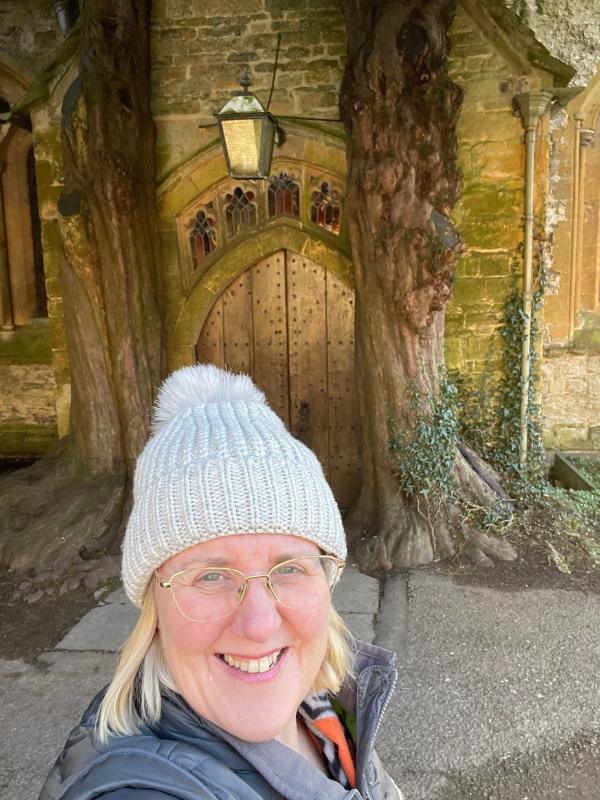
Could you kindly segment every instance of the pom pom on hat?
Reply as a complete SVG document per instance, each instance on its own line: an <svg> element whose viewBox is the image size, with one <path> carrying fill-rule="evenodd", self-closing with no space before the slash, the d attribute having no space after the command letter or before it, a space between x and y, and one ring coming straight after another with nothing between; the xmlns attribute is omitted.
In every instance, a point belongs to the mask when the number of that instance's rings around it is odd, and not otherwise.
<svg viewBox="0 0 600 800"><path fill-rule="evenodd" d="M254 402L268 405L264 393L255 386L248 375L230 373L211 364L198 364L180 369L169 376L160 387L155 404L152 423L152 432L156 433L179 415L186 408L205 403L237 402Z"/></svg>

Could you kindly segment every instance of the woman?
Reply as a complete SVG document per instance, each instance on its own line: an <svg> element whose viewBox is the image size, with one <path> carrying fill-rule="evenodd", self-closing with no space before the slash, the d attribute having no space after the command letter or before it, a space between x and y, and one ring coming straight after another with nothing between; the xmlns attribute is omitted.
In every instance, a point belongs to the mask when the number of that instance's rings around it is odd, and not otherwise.
<svg viewBox="0 0 600 800"><path fill-rule="evenodd" d="M291 800L397 800L401 795L373 752L373 740L396 679L392 654L370 645L351 645L351 636L329 599L344 564L346 545L339 511L315 454L290 435L248 376L232 375L209 365L199 365L174 372L161 388L155 411L152 435L138 461L135 474L133 507L123 544L123 584L130 599L142 612L124 648L112 683L90 705L46 781L40 800L168 800L272 800L284 798Z"/></svg>

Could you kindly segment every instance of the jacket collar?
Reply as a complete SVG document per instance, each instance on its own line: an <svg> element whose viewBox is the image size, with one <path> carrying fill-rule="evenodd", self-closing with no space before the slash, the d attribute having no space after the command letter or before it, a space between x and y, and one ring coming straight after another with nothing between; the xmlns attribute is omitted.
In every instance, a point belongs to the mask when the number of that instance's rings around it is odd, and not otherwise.
<svg viewBox="0 0 600 800"><path fill-rule="evenodd" d="M337 698L342 708L355 714L357 723L357 737L356 760L357 787L364 798L373 797L368 787L373 769L372 760L374 743L386 708L394 691L397 680L397 672L395 668L395 654L378 646L358 641L355 662L355 677L348 680L342 688Z"/></svg>
<svg viewBox="0 0 600 800"><path fill-rule="evenodd" d="M396 675L395 665L396 655L392 652L376 645L360 641L356 641L354 674L345 680L336 698L343 709L357 716L358 685L362 682L366 681L373 673L368 671L372 668L377 668L378 674L390 676L388 681L392 684Z"/></svg>
<svg viewBox="0 0 600 800"><path fill-rule="evenodd" d="M314 788L314 798L326 798L330 800L350 800L358 797L357 791L344 789L340 784L315 770L306 760L289 748L274 740L263 742L247 742L236 737L196 714L180 695L171 694L163 698L164 702L159 734L169 736L170 732L176 733L175 738L191 741L199 736L199 728L218 742L224 743L254 767L275 790L289 800L306 800L306 785ZM358 790L363 797L368 798L370 794L365 784L369 778L369 770L374 742L383 714L395 687L397 673L394 667L395 655L380 647L362 642L356 642L354 675L346 681L336 699L342 708L357 716L357 744L356 759Z"/></svg>

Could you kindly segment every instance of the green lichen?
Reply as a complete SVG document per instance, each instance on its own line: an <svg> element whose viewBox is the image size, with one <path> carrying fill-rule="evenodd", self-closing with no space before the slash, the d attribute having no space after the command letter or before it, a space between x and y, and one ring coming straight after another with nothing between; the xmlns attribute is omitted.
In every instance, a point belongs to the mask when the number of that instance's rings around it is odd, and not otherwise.
<svg viewBox="0 0 600 800"><path fill-rule="evenodd" d="M0 364L52 364L52 357L48 319L38 319L26 325L16 327L14 333L5 338L0 338Z"/></svg>
<svg viewBox="0 0 600 800"><path fill-rule="evenodd" d="M583 350L595 354L600 353L600 314L591 312L587 312L583 314L583 326L575 331L573 337L573 345L576 350Z"/></svg>
<svg viewBox="0 0 600 800"><path fill-rule="evenodd" d="M38 457L45 453L57 439L57 430L55 426L44 426L21 423L0 423L0 459L17 457L21 458Z"/></svg>

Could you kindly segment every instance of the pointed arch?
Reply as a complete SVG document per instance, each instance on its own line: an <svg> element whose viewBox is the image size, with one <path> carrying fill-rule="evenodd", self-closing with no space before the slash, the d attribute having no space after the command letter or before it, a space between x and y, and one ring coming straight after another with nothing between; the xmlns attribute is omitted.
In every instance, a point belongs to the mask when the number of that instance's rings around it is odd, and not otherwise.
<svg viewBox="0 0 600 800"><path fill-rule="evenodd" d="M332 245L293 226L285 221L261 231L242 241L235 247L225 252L222 256L196 284L185 301L177 318L169 329L167 345L170 370L194 362L194 349L203 325L216 299L234 279L255 263L281 249L289 250L315 261L334 274L350 289L354 290L353 267L350 258Z"/></svg>

